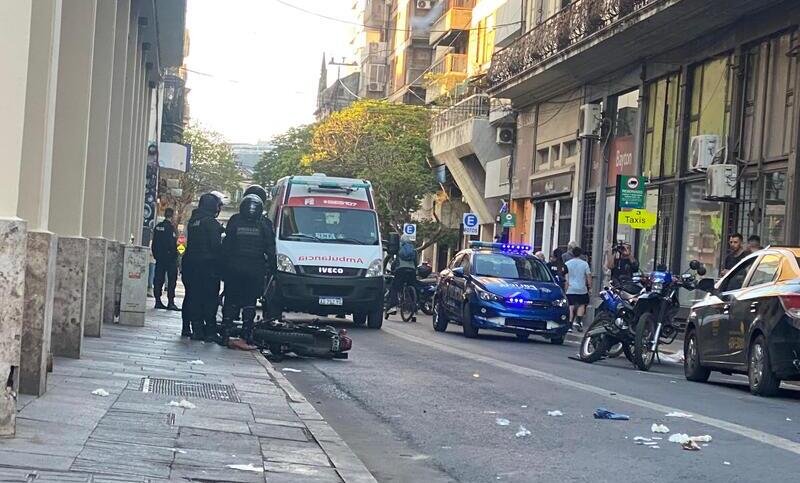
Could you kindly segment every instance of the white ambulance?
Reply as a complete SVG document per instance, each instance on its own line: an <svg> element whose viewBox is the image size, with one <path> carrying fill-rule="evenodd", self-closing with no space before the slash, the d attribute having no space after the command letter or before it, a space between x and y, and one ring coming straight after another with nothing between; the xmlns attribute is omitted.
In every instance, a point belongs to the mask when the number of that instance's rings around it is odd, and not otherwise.
<svg viewBox="0 0 800 483"><path fill-rule="evenodd" d="M276 235L277 269L275 290L270 302L279 304L282 311L306 313L320 315L352 315L355 323L379 329L382 324L384 287L382 242L372 189L369 181L314 174L310 176L292 176L280 179L272 189L272 203L267 214L274 224Z"/></svg>

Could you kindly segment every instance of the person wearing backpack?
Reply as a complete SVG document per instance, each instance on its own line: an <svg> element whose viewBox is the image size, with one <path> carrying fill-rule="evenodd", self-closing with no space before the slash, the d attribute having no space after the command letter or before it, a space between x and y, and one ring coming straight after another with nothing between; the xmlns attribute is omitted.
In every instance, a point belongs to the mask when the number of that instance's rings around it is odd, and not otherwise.
<svg viewBox="0 0 800 483"><path fill-rule="evenodd" d="M416 280L417 254L416 250L410 239L406 234L401 237L400 248L396 257L392 263L391 267L391 271L394 277L389 292L389 305L386 309L386 315L388 315L390 309L398 305L398 295L404 285L412 285Z"/></svg>

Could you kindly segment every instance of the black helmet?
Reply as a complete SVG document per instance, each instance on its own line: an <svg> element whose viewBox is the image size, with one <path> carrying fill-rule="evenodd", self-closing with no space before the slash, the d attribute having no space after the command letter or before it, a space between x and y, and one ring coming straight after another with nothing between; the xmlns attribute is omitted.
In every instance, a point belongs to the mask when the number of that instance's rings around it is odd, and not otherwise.
<svg viewBox="0 0 800 483"><path fill-rule="evenodd" d="M260 219L263 211L263 203L257 195L253 194L244 195L239 207L239 212L245 219L253 221Z"/></svg>
<svg viewBox="0 0 800 483"><path fill-rule="evenodd" d="M253 184L246 189L243 194L245 196L253 194L257 196L262 200L262 204L266 204L268 197L267 191L261 186L257 184Z"/></svg>
<svg viewBox="0 0 800 483"><path fill-rule="evenodd" d="M199 209L213 214L218 213L218 211L221 206L222 202L219 197L211 193L205 193L199 198L198 207Z"/></svg>

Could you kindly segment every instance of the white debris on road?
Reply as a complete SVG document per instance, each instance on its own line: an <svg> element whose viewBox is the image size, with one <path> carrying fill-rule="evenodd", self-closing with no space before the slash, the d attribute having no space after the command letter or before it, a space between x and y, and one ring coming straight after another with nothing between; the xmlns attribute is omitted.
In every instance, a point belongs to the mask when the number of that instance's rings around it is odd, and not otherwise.
<svg viewBox="0 0 800 483"><path fill-rule="evenodd" d="M189 361L190 366L191 365L204 365L204 363L203 361L198 359L199 360L195 360Z"/></svg>
<svg viewBox="0 0 800 483"><path fill-rule="evenodd" d="M548 416L556 417L563 416L563 413L559 410L552 410L554 411L549 411L547 412Z"/></svg>
<svg viewBox="0 0 800 483"><path fill-rule="evenodd" d="M687 441L681 444L681 445L684 450L693 451L698 451L700 450L700 446L694 441L691 440L691 439Z"/></svg>
<svg viewBox="0 0 800 483"><path fill-rule="evenodd" d="M526 405L522 405L519 407L524 408L522 409L529 407Z"/></svg>
<svg viewBox="0 0 800 483"><path fill-rule="evenodd" d="M709 435L703 435L701 436L694 436L690 438L693 441L703 443L709 443L712 441L712 437Z"/></svg>
<svg viewBox="0 0 800 483"><path fill-rule="evenodd" d="M262 473L264 472L263 466L255 466L251 464L244 465L240 464L236 464L232 465L227 465L227 467L233 469L243 471Z"/></svg>
<svg viewBox="0 0 800 483"><path fill-rule="evenodd" d="M652 439L641 436L637 436L633 438L634 442L638 442L639 443L644 442L648 442Z"/></svg>
<svg viewBox="0 0 800 483"><path fill-rule="evenodd" d="M475 378L480 378L480 374L478 373L474 373L473 376Z"/></svg>
<svg viewBox="0 0 800 483"><path fill-rule="evenodd" d="M671 435L668 440L669 442L682 444L683 443L689 440L689 438L688 434L686 434L676 433Z"/></svg>
<svg viewBox="0 0 800 483"><path fill-rule="evenodd" d="M282 372L297 373L301 373L302 371L302 370L291 368L285 367L287 368L282 368Z"/></svg>
<svg viewBox="0 0 800 483"><path fill-rule="evenodd" d="M787 417L786 420L786 421L791 422L792 420L792 419Z"/></svg>
<svg viewBox="0 0 800 483"><path fill-rule="evenodd" d="M168 406L179 407L187 409L195 409L196 405L184 399L183 399L179 402L175 401L171 401L168 405Z"/></svg>
<svg viewBox="0 0 800 483"><path fill-rule="evenodd" d="M510 422L508 419L502 418L496 418L496 424L502 426L507 426L511 423Z"/></svg>
<svg viewBox="0 0 800 483"><path fill-rule="evenodd" d="M681 364L684 362L684 354L683 350L679 350L678 352L674 353L659 353L659 357L662 362L668 362L672 363Z"/></svg>
<svg viewBox="0 0 800 483"><path fill-rule="evenodd" d="M109 396L109 392L102 388L99 388L92 391L92 394L98 396L103 397L107 397Z"/></svg>
<svg viewBox="0 0 800 483"><path fill-rule="evenodd" d="M694 416L693 415L677 411L676 411L666 414L666 417L685 418L691 418Z"/></svg>
<svg viewBox="0 0 800 483"><path fill-rule="evenodd" d="M487 410L483 411L483 414L491 414L489 415L497 414L497 411Z"/></svg>
<svg viewBox="0 0 800 483"><path fill-rule="evenodd" d="M655 423L651 425L651 432L656 433L667 433L669 432L669 428L664 425L660 424L655 424Z"/></svg>
<svg viewBox="0 0 800 483"><path fill-rule="evenodd" d="M531 432L527 429L524 426L520 425L517 432L516 432L515 436L519 438L519 437L523 437L530 436Z"/></svg>
<svg viewBox="0 0 800 483"><path fill-rule="evenodd" d="M723 461L723 465L729 466L730 464L731 466L731 463L727 461Z"/></svg>

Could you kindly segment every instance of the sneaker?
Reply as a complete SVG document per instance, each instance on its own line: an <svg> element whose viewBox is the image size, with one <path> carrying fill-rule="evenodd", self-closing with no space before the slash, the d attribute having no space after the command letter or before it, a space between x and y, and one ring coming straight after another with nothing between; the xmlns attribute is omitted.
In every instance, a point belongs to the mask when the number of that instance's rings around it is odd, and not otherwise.
<svg viewBox="0 0 800 483"><path fill-rule="evenodd" d="M154 308L157 309L162 309L166 310L168 307L164 305L161 301L162 300L157 299Z"/></svg>
<svg viewBox="0 0 800 483"><path fill-rule="evenodd" d="M574 330L579 333L582 333L583 331L583 327L582 323L578 322L574 322L573 325Z"/></svg>

